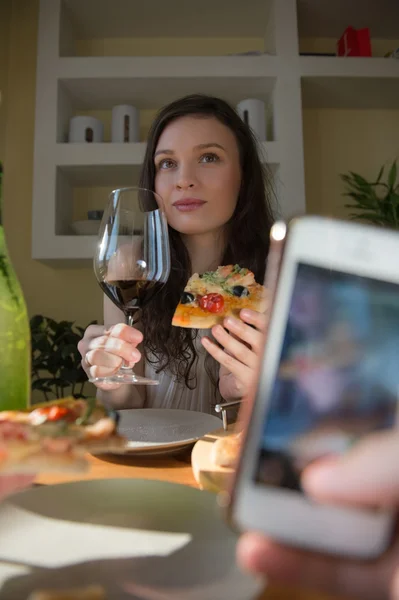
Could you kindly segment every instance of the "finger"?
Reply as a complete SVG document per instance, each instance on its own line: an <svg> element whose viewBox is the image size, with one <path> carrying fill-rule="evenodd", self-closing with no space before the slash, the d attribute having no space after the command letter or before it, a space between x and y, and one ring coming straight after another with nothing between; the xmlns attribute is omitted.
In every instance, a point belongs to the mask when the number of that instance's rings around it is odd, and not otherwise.
<svg viewBox="0 0 399 600"><path fill-rule="evenodd" d="M205 348L213 358L223 366L231 373L241 381L244 381L251 377L252 370L241 362L218 346L207 337L203 337L201 341Z"/></svg>
<svg viewBox="0 0 399 600"><path fill-rule="evenodd" d="M397 458L399 451L399 432L394 430L372 434L362 439L345 455L334 460L319 461L305 470L302 477L302 483L307 493L321 500L326 500L343 503L358 503L364 505L397 506L399 502L399 462Z"/></svg>
<svg viewBox="0 0 399 600"><path fill-rule="evenodd" d="M95 338L104 335L106 329L102 326L96 325L91 325L85 330L84 337L78 342L77 347L83 359L87 351L90 341Z"/></svg>
<svg viewBox="0 0 399 600"><path fill-rule="evenodd" d="M110 337L115 337L133 345L139 345L143 340L143 334L137 329L128 325L123 323L118 324L114 325L107 331Z"/></svg>
<svg viewBox="0 0 399 600"><path fill-rule="evenodd" d="M243 341L250 346L257 356L260 354L263 345L264 335L262 332L247 325L240 319L236 319L232 317L227 317L223 323L224 327L226 328L238 338ZM263 314L264 320L265 322L265 318Z"/></svg>
<svg viewBox="0 0 399 600"><path fill-rule="evenodd" d="M119 356L110 353L100 349L96 350L92 350L88 351L85 357L86 362L90 367L94 366L105 367L116 371L120 368L123 363L123 359Z"/></svg>
<svg viewBox="0 0 399 600"><path fill-rule="evenodd" d="M135 363L140 361L141 355L138 349L130 343L127 342L117 337L113 337L109 335L101 336L92 340L89 345L89 350L102 349L121 358L130 363L131 362Z"/></svg>
<svg viewBox="0 0 399 600"><path fill-rule="evenodd" d="M108 377L113 375L119 370L116 368L110 368L95 365L91 366L89 370L90 376L91 379Z"/></svg>
<svg viewBox="0 0 399 600"><path fill-rule="evenodd" d="M343 594L347 597L362 598L362 600L374 600L378 598L385 598L389 583L389 574L385 572L385 582L379 575L380 568L370 563L364 564L353 561L343 560L281 546L261 534L253 532L248 532L241 537L237 546L237 559L240 566L245 570L255 574L267 576L269 580L290 585L298 585L304 588L324 590L332 594Z"/></svg>
<svg viewBox="0 0 399 600"><path fill-rule="evenodd" d="M258 330L262 332L266 331L267 322L268 316L267 318L267 313L262 313L249 309L242 309L240 312L240 318L246 323L254 326Z"/></svg>
<svg viewBox="0 0 399 600"><path fill-rule="evenodd" d="M90 339L101 336L105 333L105 327L102 325L89 325L86 329L84 334L84 338L82 339Z"/></svg>
<svg viewBox="0 0 399 600"><path fill-rule="evenodd" d="M222 346L225 353L230 355L241 363L251 368L255 367L257 363L257 357L253 351L245 344L242 341L231 335L221 325L217 325L212 328L212 333L216 340Z"/></svg>

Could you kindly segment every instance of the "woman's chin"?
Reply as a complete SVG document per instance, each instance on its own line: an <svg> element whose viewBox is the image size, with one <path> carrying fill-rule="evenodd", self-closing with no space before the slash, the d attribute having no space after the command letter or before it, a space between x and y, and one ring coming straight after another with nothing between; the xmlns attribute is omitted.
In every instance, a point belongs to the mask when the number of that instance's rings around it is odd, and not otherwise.
<svg viewBox="0 0 399 600"><path fill-rule="evenodd" d="M195 222L191 223L187 222L183 223L178 223L169 221L169 225L179 233L184 236L187 235L205 235L215 231L220 228L216 226L214 227L209 223L201 223Z"/></svg>

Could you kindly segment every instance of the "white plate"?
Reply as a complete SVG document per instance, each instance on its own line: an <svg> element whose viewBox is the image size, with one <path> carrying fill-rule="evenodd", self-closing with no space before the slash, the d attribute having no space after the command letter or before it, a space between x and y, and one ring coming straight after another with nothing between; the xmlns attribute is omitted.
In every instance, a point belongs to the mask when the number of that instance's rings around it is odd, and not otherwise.
<svg viewBox="0 0 399 600"><path fill-rule="evenodd" d="M36 588L66 588L96 584L104 585L107 600L251 600L260 592L262 585L251 577L241 573L235 563L236 537L221 518L214 494L171 483L143 480L112 479L77 482L35 488L16 494L0 505L0 600L23 600Z"/></svg>
<svg viewBox="0 0 399 600"><path fill-rule="evenodd" d="M122 453L133 454L162 454L174 452L192 444L208 433L220 428L221 420L216 416L200 412L174 409L130 409L119 411L120 419L117 430L129 440L126 448Z"/></svg>

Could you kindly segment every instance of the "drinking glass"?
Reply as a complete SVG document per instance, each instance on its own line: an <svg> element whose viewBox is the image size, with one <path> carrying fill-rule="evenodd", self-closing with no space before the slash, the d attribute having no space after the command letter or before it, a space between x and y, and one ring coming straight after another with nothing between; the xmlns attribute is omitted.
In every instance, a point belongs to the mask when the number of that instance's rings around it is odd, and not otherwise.
<svg viewBox="0 0 399 600"><path fill-rule="evenodd" d="M154 192L138 187L115 189L110 195L109 202L103 216L99 231L99 238L94 257L94 272L102 290L124 314L128 325L133 326L135 317L140 309L149 302L167 280L170 272L170 255L168 233L162 198ZM89 381L112 383L157 385L158 381L137 375L129 365L123 364L114 375L93 378Z"/></svg>

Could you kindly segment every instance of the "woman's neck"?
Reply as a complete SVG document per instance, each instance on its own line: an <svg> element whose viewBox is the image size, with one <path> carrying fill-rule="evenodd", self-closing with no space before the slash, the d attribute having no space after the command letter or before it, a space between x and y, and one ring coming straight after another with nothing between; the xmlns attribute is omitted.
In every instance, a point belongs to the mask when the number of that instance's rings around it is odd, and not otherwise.
<svg viewBox="0 0 399 600"><path fill-rule="evenodd" d="M205 234L191 235L183 235L182 239L188 251L190 257L192 269L192 273L202 273L211 270L215 270L221 263L225 248L225 236L223 232L218 231Z"/></svg>

